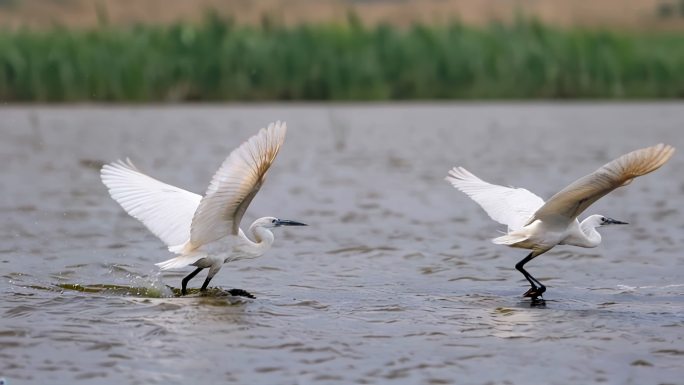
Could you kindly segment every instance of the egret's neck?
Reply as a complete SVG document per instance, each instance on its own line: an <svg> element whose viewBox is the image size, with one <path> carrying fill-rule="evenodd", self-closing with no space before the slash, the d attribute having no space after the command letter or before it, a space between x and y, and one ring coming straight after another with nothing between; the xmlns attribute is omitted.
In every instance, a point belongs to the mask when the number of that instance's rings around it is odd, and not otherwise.
<svg viewBox="0 0 684 385"><path fill-rule="evenodd" d="M274 241L274 234L268 229L261 226L258 222L254 222L249 228L248 232L254 240L249 239L242 231L240 235L246 243L246 251L257 256L266 252L272 245Z"/></svg>
<svg viewBox="0 0 684 385"><path fill-rule="evenodd" d="M600 233L595 229L600 226L600 222L593 216L588 218L581 222L580 227L585 239L584 238L585 243L584 247L594 247L598 246L601 242L601 237Z"/></svg>

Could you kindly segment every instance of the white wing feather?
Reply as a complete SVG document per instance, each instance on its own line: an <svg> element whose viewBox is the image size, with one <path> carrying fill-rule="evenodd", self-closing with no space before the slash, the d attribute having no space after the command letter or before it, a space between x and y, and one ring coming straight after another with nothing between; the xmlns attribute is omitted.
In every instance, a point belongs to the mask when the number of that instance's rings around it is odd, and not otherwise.
<svg viewBox="0 0 684 385"><path fill-rule="evenodd" d="M200 203L201 196L162 182L146 175L139 171L130 160L119 161L104 165L101 171L102 182L106 185L112 198L121 205L126 212L143 223L149 230L163 241L170 248L186 242L190 237L190 229L193 216Z"/></svg>
<svg viewBox="0 0 684 385"><path fill-rule="evenodd" d="M462 167L456 167L449 171L449 175L445 179L480 205L493 220L508 226L509 231L517 230L523 227L532 215L544 204L544 200L528 190L521 188L512 188L491 184L480 179Z"/></svg>
<svg viewBox="0 0 684 385"><path fill-rule="evenodd" d="M240 221L249 204L259 190L265 179L265 175L284 141L286 132L286 123L277 122L269 125L232 152L223 163L212 179L205 196L201 201L192 220L190 242L183 248L188 251L222 238L230 234L238 235Z"/></svg>

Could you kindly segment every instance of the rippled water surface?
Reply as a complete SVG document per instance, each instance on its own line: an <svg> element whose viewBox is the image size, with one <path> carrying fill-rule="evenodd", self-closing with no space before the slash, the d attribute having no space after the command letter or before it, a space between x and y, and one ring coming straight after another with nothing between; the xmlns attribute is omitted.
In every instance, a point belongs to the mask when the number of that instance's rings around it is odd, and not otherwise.
<svg viewBox="0 0 684 385"><path fill-rule="evenodd" d="M684 275L682 197L684 190L684 104L460 104L391 105L285 105L133 107L12 107L0 109L0 375L11 384L86 384L588 384L682 384L684 376ZM271 120L287 120L289 135L263 189L252 203L243 223L267 215L304 221L311 226L277 230L275 246L262 258L229 264L213 279L210 293L176 297L174 291L188 270L160 274L153 264L170 256L161 243L110 199L97 174L102 163L128 156L143 170L162 180L201 193L226 154ZM588 210L632 223L603 230L603 245L594 249L559 247L526 265L547 286L546 307L533 307L520 297L528 285L513 266L526 252L489 243L503 228L442 179L450 167L461 164L489 182L526 187L546 199L568 183L625 152L662 141L680 148L668 165L597 202ZM224 295L227 288L243 288L258 296L253 301ZM191 282L193 289L201 285L204 273Z"/></svg>

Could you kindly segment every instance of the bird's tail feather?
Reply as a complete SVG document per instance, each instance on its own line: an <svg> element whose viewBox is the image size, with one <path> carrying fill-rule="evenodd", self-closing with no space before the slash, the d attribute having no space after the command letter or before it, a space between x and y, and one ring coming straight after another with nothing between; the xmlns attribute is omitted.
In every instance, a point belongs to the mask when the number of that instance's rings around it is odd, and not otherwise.
<svg viewBox="0 0 684 385"><path fill-rule="evenodd" d="M493 244L509 245L513 245L524 241L528 239L528 235L516 233L514 232L492 239Z"/></svg>
<svg viewBox="0 0 684 385"><path fill-rule="evenodd" d="M197 254L187 255L181 255L155 264L162 270L174 269L181 268L191 265L206 256L198 253Z"/></svg>
<svg viewBox="0 0 684 385"><path fill-rule="evenodd" d="M197 247L189 240L188 240L184 243L173 246L169 246L168 249L171 252L177 254L186 255L190 255Z"/></svg>

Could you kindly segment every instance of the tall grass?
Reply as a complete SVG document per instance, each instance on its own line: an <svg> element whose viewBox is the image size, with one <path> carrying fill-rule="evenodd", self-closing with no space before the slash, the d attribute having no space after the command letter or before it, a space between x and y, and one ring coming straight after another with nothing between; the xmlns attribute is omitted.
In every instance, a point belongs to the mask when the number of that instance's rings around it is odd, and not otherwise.
<svg viewBox="0 0 684 385"><path fill-rule="evenodd" d="M261 27L239 26L216 17L210 17L201 25L141 26L126 28L106 26L87 31L56 28L50 31L5 31L0 34L0 101L65 101L266 100L346 100L520 98L678 98L684 96L684 33L637 34L555 29L532 22L476 28L454 23L444 26L415 26L407 30L381 25L369 29L352 19L345 25L308 25L285 27L266 22Z"/></svg>

